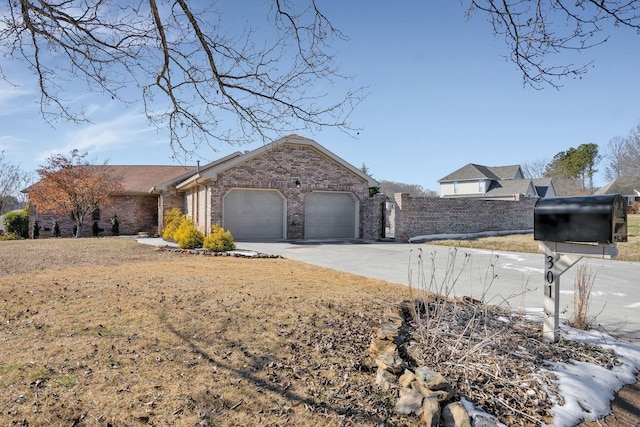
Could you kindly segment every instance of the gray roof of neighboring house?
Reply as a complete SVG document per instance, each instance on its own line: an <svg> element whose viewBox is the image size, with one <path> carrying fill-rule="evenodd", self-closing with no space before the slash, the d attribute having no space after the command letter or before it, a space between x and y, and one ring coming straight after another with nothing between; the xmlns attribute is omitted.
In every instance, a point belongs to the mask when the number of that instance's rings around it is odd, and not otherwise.
<svg viewBox="0 0 640 427"><path fill-rule="evenodd" d="M482 179L487 179L496 181L503 180L514 179L520 169L519 165L491 167L470 163L442 178L437 182L460 181Z"/></svg>
<svg viewBox="0 0 640 427"><path fill-rule="evenodd" d="M624 176L616 179L605 186L598 190L595 194L615 194L632 195L636 195L636 190L640 192L640 177L634 177Z"/></svg>
<svg viewBox="0 0 640 427"><path fill-rule="evenodd" d="M494 181L489 187L486 193L487 196L498 196L518 194L527 194L527 190L529 190L531 186L531 180L525 179L521 180L507 179L506 180Z"/></svg>

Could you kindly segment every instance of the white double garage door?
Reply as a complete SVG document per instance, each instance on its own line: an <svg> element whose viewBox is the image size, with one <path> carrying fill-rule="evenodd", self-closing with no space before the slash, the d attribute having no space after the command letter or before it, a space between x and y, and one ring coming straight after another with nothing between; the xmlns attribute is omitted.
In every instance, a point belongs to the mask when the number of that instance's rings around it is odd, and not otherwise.
<svg viewBox="0 0 640 427"><path fill-rule="evenodd" d="M232 189L223 199L223 227L231 232L235 240L259 240L286 239L286 223L287 201L278 190ZM357 200L350 192L311 192L305 201L304 216L304 239L357 238L358 226L359 208Z"/></svg>

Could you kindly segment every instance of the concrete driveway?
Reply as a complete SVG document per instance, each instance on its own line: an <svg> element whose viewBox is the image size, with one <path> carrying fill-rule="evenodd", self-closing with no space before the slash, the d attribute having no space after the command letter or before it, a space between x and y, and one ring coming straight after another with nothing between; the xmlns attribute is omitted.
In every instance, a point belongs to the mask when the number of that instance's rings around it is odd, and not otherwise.
<svg viewBox="0 0 640 427"><path fill-rule="evenodd" d="M543 313L544 255L467 249L454 249L426 244L392 243L367 243L355 241L351 242L298 243L284 242L273 243L253 242L237 242L238 248L271 254L281 255L286 258L386 281L441 292L449 292L453 296L467 295L494 304L498 304L533 313ZM596 276L593 288L589 313L596 318L593 322L612 335L640 344L640 263L584 258L580 263L585 263ZM573 312L572 294L577 265L561 276L561 317L568 318Z"/></svg>

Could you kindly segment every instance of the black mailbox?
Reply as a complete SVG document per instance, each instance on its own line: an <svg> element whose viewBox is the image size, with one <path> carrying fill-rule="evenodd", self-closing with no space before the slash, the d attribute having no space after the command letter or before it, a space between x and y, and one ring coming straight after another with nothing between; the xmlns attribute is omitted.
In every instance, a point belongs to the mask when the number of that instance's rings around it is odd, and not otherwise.
<svg viewBox="0 0 640 427"><path fill-rule="evenodd" d="M546 198L539 199L534 208L534 240L557 242L598 243L627 242L627 219L625 199L621 194L610 195L601 195L568 197Z"/></svg>

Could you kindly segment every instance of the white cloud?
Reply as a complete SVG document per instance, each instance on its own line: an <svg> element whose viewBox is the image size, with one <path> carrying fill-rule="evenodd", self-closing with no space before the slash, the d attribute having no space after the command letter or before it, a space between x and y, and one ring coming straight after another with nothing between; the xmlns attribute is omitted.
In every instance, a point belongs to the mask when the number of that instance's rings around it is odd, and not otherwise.
<svg viewBox="0 0 640 427"><path fill-rule="evenodd" d="M38 160L42 161L53 155L60 154L66 154L76 148L81 152L88 152L91 159L99 153L103 159L110 153L122 152L129 149L134 150L154 143L149 134L156 130L147 124L145 115L137 112L130 112L113 118L84 126L78 129L67 132L63 140L63 145L42 152L37 155Z"/></svg>
<svg viewBox="0 0 640 427"><path fill-rule="evenodd" d="M28 102L21 98L33 95L33 91L24 88L20 86L12 85L4 82L0 82L0 115L7 116L33 108L37 104Z"/></svg>

